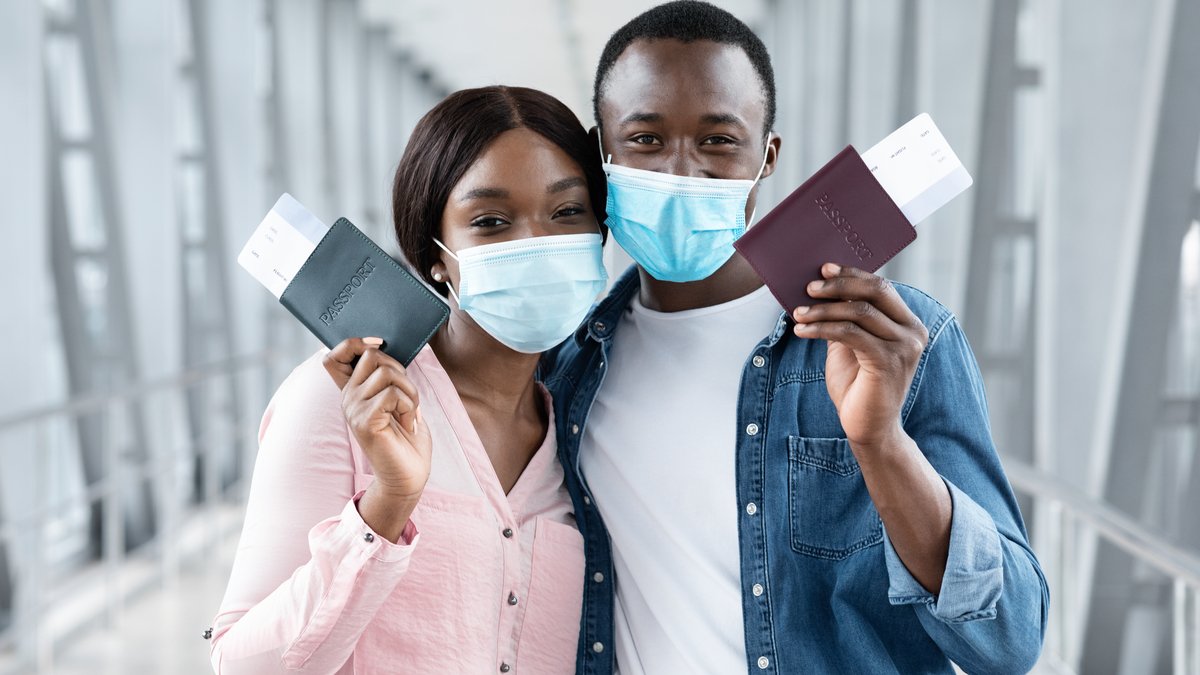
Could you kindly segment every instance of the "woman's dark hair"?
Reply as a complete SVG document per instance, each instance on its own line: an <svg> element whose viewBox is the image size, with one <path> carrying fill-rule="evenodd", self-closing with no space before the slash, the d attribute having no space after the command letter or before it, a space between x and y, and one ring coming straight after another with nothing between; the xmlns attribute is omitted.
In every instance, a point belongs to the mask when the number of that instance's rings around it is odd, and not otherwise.
<svg viewBox="0 0 1200 675"><path fill-rule="evenodd" d="M490 143L505 131L524 127L542 136L560 148L581 167L589 188L592 210L600 224L605 220L606 182L597 147L572 111L557 99L543 92L523 87L490 86L456 91L440 102L417 123L396 171L393 186L393 222L400 249L419 275L445 296L446 285L432 280L431 267L440 259L433 238L438 237L444 208L451 191Z"/></svg>

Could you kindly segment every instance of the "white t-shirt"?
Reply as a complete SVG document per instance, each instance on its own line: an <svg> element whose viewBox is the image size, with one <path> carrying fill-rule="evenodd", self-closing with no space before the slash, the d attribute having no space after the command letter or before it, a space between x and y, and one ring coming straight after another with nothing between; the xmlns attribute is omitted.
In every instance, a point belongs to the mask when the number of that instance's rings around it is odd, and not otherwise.
<svg viewBox="0 0 1200 675"><path fill-rule="evenodd" d="M737 522L735 455L738 393L743 366L756 345L773 330L782 310L765 286L741 298L715 306L673 313L650 311L635 298L618 326L608 371L596 397L581 442L581 467L611 537L617 584L615 602L616 665L623 675L745 672L746 667Z"/></svg>

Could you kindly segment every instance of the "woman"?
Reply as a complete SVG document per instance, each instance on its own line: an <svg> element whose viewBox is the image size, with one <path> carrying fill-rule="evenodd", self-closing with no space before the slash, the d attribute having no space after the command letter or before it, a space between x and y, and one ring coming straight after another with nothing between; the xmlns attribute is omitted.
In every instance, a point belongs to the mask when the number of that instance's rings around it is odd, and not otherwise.
<svg viewBox="0 0 1200 675"><path fill-rule="evenodd" d="M301 364L278 389L264 416L246 520L229 585L212 632L212 663L218 673L310 672L315 673L573 673L583 584L583 542L576 528L558 460L549 394L534 378L540 353L564 340L581 321L606 280L600 254L605 179L585 131L569 109L547 94L523 88L489 87L456 92L430 111L416 126L395 176L392 212L402 252L426 281L455 301L450 319L406 369L381 351L378 337L353 338Z"/></svg>

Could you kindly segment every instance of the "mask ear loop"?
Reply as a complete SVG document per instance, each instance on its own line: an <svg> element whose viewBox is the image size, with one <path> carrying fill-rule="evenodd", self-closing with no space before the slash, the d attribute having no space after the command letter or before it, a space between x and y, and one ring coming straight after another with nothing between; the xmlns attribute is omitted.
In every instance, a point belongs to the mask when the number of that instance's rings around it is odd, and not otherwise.
<svg viewBox="0 0 1200 675"><path fill-rule="evenodd" d="M437 238L433 238L434 243L454 259L459 262L459 257L451 251L441 242ZM449 291L456 303L461 307L461 302L452 285L447 278L446 284Z"/></svg>
<svg viewBox="0 0 1200 675"><path fill-rule="evenodd" d="M598 147L602 163L611 164L611 152L608 156L606 161L603 150L601 133L599 125L596 126L597 131Z"/></svg>
<svg viewBox="0 0 1200 675"><path fill-rule="evenodd" d="M766 146L762 163L754 181L754 185L751 186L750 191L752 191L761 178L768 158L770 149L769 145L770 133L769 133L763 142ZM751 217L746 221L746 227L747 229L752 225L757 208L757 203L749 216ZM749 190L747 194L747 200L749 197Z"/></svg>

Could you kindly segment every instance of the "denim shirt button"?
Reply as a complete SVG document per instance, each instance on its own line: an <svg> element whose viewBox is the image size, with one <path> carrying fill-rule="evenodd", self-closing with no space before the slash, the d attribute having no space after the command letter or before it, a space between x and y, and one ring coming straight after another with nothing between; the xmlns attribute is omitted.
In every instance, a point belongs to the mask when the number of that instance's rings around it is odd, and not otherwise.
<svg viewBox="0 0 1200 675"><path fill-rule="evenodd" d="M572 424L571 429L571 431L573 435L577 435L578 434L580 429L578 424Z"/></svg>
<svg viewBox="0 0 1200 675"><path fill-rule="evenodd" d="M604 649L604 645L600 642L596 641L592 646L593 651L596 653L601 653Z"/></svg>
<svg viewBox="0 0 1200 675"><path fill-rule="evenodd" d="M770 663L768 658L764 656L760 656L757 662L758 667L761 669L766 669L769 667Z"/></svg>
<svg viewBox="0 0 1200 675"><path fill-rule="evenodd" d="M761 584L755 583L752 588L752 592L755 597L759 597L763 595L764 591L764 587Z"/></svg>
<svg viewBox="0 0 1200 675"><path fill-rule="evenodd" d="M602 583L604 580L604 576L602 572L597 572L593 575L593 579L595 583Z"/></svg>
<svg viewBox="0 0 1200 675"><path fill-rule="evenodd" d="M764 357L760 355L755 355L752 360L754 367L759 368L764 366L766 362Z"/></svg>
<svg viewBox="0 0 1200 675"><path fill-rule="evenodd" d="M759 432L759 426L755 423L750 423L746 428L746 433L751 436L756 436Z"/></svg>
<svg viewBox="0 0 1200 675"><path fill-rule="evenodd" d="M753 502L751 502L746 505L746 513L752 516L756 514L758 509L756 504Z"/></svg>

